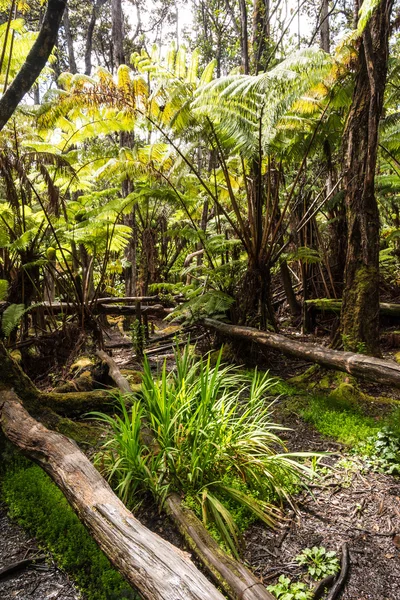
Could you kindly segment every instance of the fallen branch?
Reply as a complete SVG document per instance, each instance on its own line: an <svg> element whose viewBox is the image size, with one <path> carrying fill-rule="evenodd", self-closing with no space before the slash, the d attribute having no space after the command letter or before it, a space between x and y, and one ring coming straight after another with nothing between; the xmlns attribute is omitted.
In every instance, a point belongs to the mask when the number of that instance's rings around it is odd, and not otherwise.
<svg viewBox="0 0 400 600"><path fill-rule="evenodd" d="M102 361L106 363L109 369L109 376L113 379L120 391L124 394L131 394L132 390L128 381L125 377L123 377L118 367L113 359L105 352L101 350L97 350L96 354Z"/></svg>
<svg viewBox="0 0 400 600"><path fill-rule="evenodd" d="M301 341L278 334L261 331L248 327L233 325L229 325L213 319L204 319L203 323L207 327L212 328L226 335L248 340L277 350L288 355L319 364L325 367L346 372L356 377L364 378L387 385L400 387L400 366L395 363L365 355L333 350L319 345Z"/></svg>
<svg viewBox="0 0 400 600"><path fill-rule="evenodd" d="M46 557L41 555L40 557L24 559L17 562L11 564L0 569L0 580L11 576L39 562L43 562Z"/></svg>
<svg viewBox="0 0 400 600"><path fill-rule="evenodd" d="M350 564L348 545L345 542L342 546L342 552L341 569L340 574L330 591L326 599L327 600L336 600L341 592L343 588L347 578L349 570Z"/></svg>
<svg viewBox="0 0 400 600"><path fill-rule="evenodd" d="M112 491L110 487L76 444L61 434L50 431L30 416L13 391L3 389L0 393L0 423L7 438L44 469L63 492L67 499L100 547L112 563L139 592L145 600L223 600L223 596L194 565L186 554L143 526L127 509Z"/></svg>
<svg viewBox="0 0 400 600"><path fill-rule="evenodd" d="M321 299L314 299L306 301L307 306L318 312L332 312L337 314L341 314L342 303L342 299L333 299L323 298ZM385 303L381 302L379 311L381 316L388 316L394 318L400 318L400 304L394 303Z"/></svg>

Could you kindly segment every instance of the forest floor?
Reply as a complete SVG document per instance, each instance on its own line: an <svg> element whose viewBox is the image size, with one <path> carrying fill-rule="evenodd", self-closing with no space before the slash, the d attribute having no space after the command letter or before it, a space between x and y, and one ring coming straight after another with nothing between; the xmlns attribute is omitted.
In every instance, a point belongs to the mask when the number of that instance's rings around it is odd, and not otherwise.
<svg viewBox="0 0 400 600"><path fill-rule="evenodd" d="M276 420L291 429L282 435L291 451L315 451L328 453L319 469L320 478L311 484L309 492L299 495L296 512L288 511L286 519L278 529L272 530L258 522L249 527L244 536L243 558L266 585L274 584L282 573L293 580L307 580L304 567L300 567L295 558L303 550L317 545L339 553L344 542L348 545L350 556L350 569L341 600L400 600L400 477L376 472L367 467L364 459L351 452L351 448L319 433L315 428L304 421L297 410L291 407L291 401L282 394L276 405ZM36 600L53 599L76 600L79 596L68 578L55 567L44 564L43 570L29 569L8 582L0 582L0 599L12 598ZM6 518L4 508L0 508L0 567L38 551L34 541ZM142 504L137 517L148 527L174 544L182 547L182 539L167 519L160 515L150 499L148 505ZM123 338L115 327L111 332L106 344L112 347L113 358L121 369L140 370L140 366L132 356L132 349L117 345ZM309 365L275 354L266 358L275 373L288 378L297 375ZM163 353L152 355L149 362L156 368L166 357L169 368L173 366L172 349L166 349ZM388 407L377 402L369 405L366 410L373 419L380 419ZM383 389L373 385L364 385L363 392L380 397ZM385 394L398 399L398 392L386 390ZM313 390L304 393L309 398Z"/></svg>
<svg viewBox="0 0 400 600"><path fill-rule="evenodd" d="M81 596L73 583L66 574L58 568L53 558L48 552L44 552L38 545L35 539L8 518L6 506L0 503L0 570L4 567L28 559L32 559L45 556L45 560L30 565L15 572L4 578L0 578L0 600L81 600Z"/></svg>
<svg viewBox="0 0 400 600"><path fill-rule="evenodd" d="M342 543L347 543L350 554L350 572L341 600L400 600L400 534L400 511L400 479L386 474L368 472L363 474L364 466L362 460L353 455L349 455L335 443L321 436L299 418L292 416L283 423L294 430L284 434L290 451L319 451L333 453L322 461L331 467L323 477L322 482L311 485L310 492L298 499L297 513L279 530L273 531L259 524L252 525L245 535L245 557L257 575L266 583L276 582L277 576L282 574L296 580L305 571L294 559L304 548L321 547L340 553Z"/></svg>

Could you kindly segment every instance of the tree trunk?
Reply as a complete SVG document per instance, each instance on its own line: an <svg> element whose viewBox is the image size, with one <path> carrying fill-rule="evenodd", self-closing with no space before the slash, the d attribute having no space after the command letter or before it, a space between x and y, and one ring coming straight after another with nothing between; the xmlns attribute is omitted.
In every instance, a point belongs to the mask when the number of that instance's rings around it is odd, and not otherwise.
<svg viewBox="0 0 400 600"><path fill-rule="evenodd" d="M393 362L383 360L356 353L338 351L319 345L300 341L282 335L259 331L253 328L226 324L213 319L204 319L205 326L210 327L226 335L246 339L277 350L284 354L319 364L325 367L346 372L356 377L360 377L391 386L400 387L400 366Z"/></svg>
<svg viewBox="0 0 400 600"><path fill-rule="evenodd" d="M125 64L125 57L123 47L124 32L123 29L123 23L122 0L112 0L112 29L113 51L113 57L114 67L117 68L122 64Z"/></svg>
<svg viewBox="0 0 400 600"><path fill-rule="evenodd" d="M301 307L297 299L293 289L289 268L286 261L282 261L280 264L280 271L281 277L283 284L286 297L289 307L292 316L299 316L301 313Z"/></svg>
<svg viewBox="0 0 400 600"><path fill-rule="evenodd" d="M63 19L63 23L68 52L69 69L72 74L77 74L77 69L74 50L73 39L70 28L69 14L68 7L65 8Z"/></svg>
<svg viewBox="0 0 400 600"><path fill-rule="evenodd" d="M347 120L344 137L345 162L344 182L347 225L348 230L345 283L341 321L343 339L346 349L356 350L362 345L363 349L373 355L380 355L379 338L379 214L374 187L378 140L378 127L382 112L388 62L388 41L390 30L390 15L392 7L392 0L381 0L371 17L363 32L359 47L355 85L351 109Z"/></svg>
<svg viewBox="0 0 400 600"><path fill-rule="evenodd" d="M31 88L44 67L56 43L58 31L66 4L66 0L49 0L47 8L39 34L24 63L10 86L0 100L0 132L9 119L24 96Z"/></svg>
<svg viewBox="0 0 400 600"><path fill-rule="evenodd" d="M107 0L93 0L93 5L91 15L89 22L86 36L85 53L85 74L89 76L91 75L92 67L91 59L93 42L93 36L98 14L99 10Z"/></svg>
<svg viewBox="0 0 400 600"><path fill-rule="evenodd" d="M187 555L143 526L126 508L76 444L64 436L48 430L29 415L13 392L2 390L0 394L0 422L6 437L46 471L62 491L80 519L112 563L139 592L145 600L223 600L223 596L192 563Z"/></svg>
<svg viewBox="0 0 400 600"><path fill-rule="evenodd" d="M330 52L330 34L329 11L329 0L322 0L321 7L319 28L320 26L320 41L321 39L320 45L323 50L328 53Z"/></svg>

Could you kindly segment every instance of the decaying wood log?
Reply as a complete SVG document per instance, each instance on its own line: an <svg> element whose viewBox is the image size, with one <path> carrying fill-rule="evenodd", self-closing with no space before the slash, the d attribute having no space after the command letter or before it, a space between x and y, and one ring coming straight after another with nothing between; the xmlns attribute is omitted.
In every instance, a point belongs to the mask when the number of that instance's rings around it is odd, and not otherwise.
<svg viewBox="0 0 400 600"><path fill-rule="evenodd" d="M109 371L109 375L115 382L120 391L124 394L129 394L133 392L128 381L121 373L118 367L113 359L105 352L101 350L97 350L96 354L100 359L108 365Z"/></svg>
<svg viewBox="0 0 400 600"><path fill-rule="evenodd" d="M90 310L95 314L104 314L114 316L136 316L136 306L127 305L123 305L104 303L100 300L92 306ZM55 302L51 304L45 303L39 306L33 306L31 310L33 311L44 308L53 313L75 314L79 312L80 308L73 304L65 302ZM160 318L166 316L172 312L173 308L166 308L161 304L141 306L141 313L151 316L155 316Z"/></svg>
<svg viewBox="0 0 400 600"><path fill-rule="evenodd" d="M306 301L307 306L318 312L332 312L337 314L341 314L342 304L342 300L338 299L329 299L322 298L318 299L314 299ZM396 303L388 303L380 302L380 315L395 318L400 318L400 304Z"/></svg>
<svg viewBox="0 0 400 600"><path fill-rule="evenodd" d="M187 555L143 526L124 506L85 455L81 452L76 444L64 436L48 430L29 415L14 392L3 389L0 393L0 422L4 433L8 439L45 470L62 491L82 522L86 525L93 537L112 563L139 592L145 600L223 600L223 596L192 563Z"/></svg>
<svg viewBox="0 0 400 600"><path fill-rule="evenodd" d="M203 564L214 579L231 598L239 600L274 600L274 596L268 592L262 583L241 563L228 555L221 549L202 524L193 511L183 506L181 498L176 494L171 494L166 499L164 505L167 513L171 518L193 551Z"/></svg>
<svg viewBox="0 0 400 600"><path fill-rule="evenodd" d="M312 343L300 341L278 334L261 331L248 327L226 324L213 319L204 319L203 324L226 335L246 339L277 350L288 355L319 364L325 367L346 372L354 376L367 379L384 384L400 387L400 366L393 362L388 361L361 354L338 351Z"/></svg>
<svg viewBox="0 0 400 600"><path fill-rule="evenodd" d="M40 400L43 405L62 416L70 417L74 417L82 415L86 413L90 410L108 412L115 406L115 399L108 391L98 390L82 392L67 392L63 393L57 392L46 392L40 393Z"/></svg>
<svg viewBox="0 0 400 600"><path fill-rule="evenodd" d="M224 590L232 600L274 600L274 598L257 578L243 564L227 555L218 545L198 518L193 511L183 506L182 499L176 494L171 494L165 498L163 506L166 511L193 551L200 560L210 575ZM113 378L121 392L125 393L129 383L120 372L114 360L100 351L96 354L108 364ZM144 425L142 433L143 437L150 442L151 431Z"/></svg>

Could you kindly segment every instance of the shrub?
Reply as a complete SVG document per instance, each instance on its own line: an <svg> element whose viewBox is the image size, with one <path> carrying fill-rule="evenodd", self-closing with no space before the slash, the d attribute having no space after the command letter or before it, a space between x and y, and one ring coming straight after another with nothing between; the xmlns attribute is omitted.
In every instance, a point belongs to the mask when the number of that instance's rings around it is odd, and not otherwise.
<svg viewBox="0 0 400 600"><path fill-rule="evenodd" d="M231 366L221 366L221 352L214 367L209 360L196 360L188 345L182 352L176 351L176 369L168 374L164 366L159 380L154 380L148 363L145 359L141 402L136 396L130 413L121 398L121 414L114 417L99 413L93 413L111 428L112 434L97 457L96 462L111 481L125 502L132 504L146 491L150 490L159 503L171 489L185 492L197 506L205 524L210 523L216 525L222 538L233 553L237 554L239 531L229 503L240 505L271 526L281 513L274 503L291 502L291 493L311 472L298 458L306 455L286 453L284 445L277 433L285 428L271 422L271 405L264 398L276 382L267 375L255 372L251 379ZM148 432L143 436L143 424Z"/></svg>

